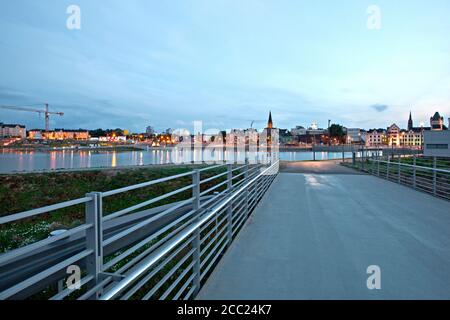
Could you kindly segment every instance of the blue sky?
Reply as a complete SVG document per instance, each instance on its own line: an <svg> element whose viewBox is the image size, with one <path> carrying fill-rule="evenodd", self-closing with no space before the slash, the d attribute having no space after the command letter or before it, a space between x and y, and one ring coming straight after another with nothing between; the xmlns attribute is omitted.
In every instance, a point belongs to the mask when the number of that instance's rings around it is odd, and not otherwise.
<svg viewBox="0 0 450 320"><path fill-rule="evenodd" d="M52 118L51 127L79 128L120 127L139 132L150 124L158 129L192 127L192 120L202 120L205 128L231 128L248 127L253 119L257 128L263 127L269 110L272 110L275 126L289 128L298 125L308 126L314 121L325 128L328 119L352 127L385 127L394 122L405 128L410 109L417 126L421 120L427 123L434 110L450 118L450 1L389 0L303 1L226 0L178 1L135 0L9 1L0 1L0 105L48 103L52 109L65 112L65 117ZM31 127L43 127L43 121L37 114L0 110L0 122L19 122ZM66 29L66 7L76 3L81 9L81 30ZM375 4L382 10L381 30L369 30L366 25L368 6Z"/></svg>

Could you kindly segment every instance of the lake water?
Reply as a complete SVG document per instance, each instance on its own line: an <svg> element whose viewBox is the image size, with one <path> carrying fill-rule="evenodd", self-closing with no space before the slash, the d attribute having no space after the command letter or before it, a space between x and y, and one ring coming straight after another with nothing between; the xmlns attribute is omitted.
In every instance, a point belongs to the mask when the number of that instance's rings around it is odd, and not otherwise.
<svg viewBox="0 0 450 320"><path fill-rule="evenodd" d="M254 160L257 156L261 158L261 154L245 152L221 151L207 150L189 151L173 150L175 149L140 151L96 151L88 150L84 151L68 150L62 150L45 152L39 151L20 151L9 149L2 149L0 152L0 173L5 173L19 171L33 171L63 169L94 168L107 167L135 166L168 164L175 163L189 163L192 161L198 162L203 160L208 162L230 160L244 162L246 157ZM287 161L296 161L313 160L313 153L309 151L283 151L279 153L279 159ZM342 158L342 152L338 153L316 152L315 156L316 160L329 160ZM347 158L351 158L352 154L347 152L343 155Z"/></svg>

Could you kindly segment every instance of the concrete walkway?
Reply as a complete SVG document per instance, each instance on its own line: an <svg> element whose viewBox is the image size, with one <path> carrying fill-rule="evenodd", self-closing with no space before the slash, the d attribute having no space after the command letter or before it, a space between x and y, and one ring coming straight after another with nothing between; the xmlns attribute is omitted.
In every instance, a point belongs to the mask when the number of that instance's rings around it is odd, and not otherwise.
<svg viewBox="0 0 450 320"><path fill-rule="evenodd" d="M280 173L235 241L225 255L199 294L197 299L450 299L450 202L368 175L318 174L302 174ZM366 271L369 265L378 265L381 269L381 290L368 290L366 283L369 276Z"/></svg>
<svg viewBox="0 0 450 320"><path fill-rule="evenodd" d="M299 173L330 174L363 174L362 172L356 171L350 168L345 167L339 164L343 161L341 160L329 160L325 161L300 161L296 162L286 161L282 161L280 167L281 172Z"/></svg>

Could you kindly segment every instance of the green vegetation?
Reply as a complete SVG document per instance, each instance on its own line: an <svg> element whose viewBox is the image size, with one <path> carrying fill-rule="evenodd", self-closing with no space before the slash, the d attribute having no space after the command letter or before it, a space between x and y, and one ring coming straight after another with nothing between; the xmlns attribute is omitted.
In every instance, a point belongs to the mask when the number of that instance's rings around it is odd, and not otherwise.
<svg viewBox="0 0 450 320"><path fill-rule="evenodd" d="M73 172L37 173L14 175L0 175L0 216L7 215L82 197L87 193L94 191L102 192L191 171L194 166L167 166L155 168L138 168L134 169L79 171ZM72 228L83 223L85 218L84 205L77 205L9 224L0 226L0 253L29 244L47 237L52 230L64 228ZM191 176L181 178L105 198L103 202L103 211L106 215L188 185L192 183ZM189 198L192 193L188 190L141 209L142 210ZM201 179L209 177L224 171L223 167L202 172ZM202 190L209 188L219 181L223 181L224 177L202 184Z"/></svg>

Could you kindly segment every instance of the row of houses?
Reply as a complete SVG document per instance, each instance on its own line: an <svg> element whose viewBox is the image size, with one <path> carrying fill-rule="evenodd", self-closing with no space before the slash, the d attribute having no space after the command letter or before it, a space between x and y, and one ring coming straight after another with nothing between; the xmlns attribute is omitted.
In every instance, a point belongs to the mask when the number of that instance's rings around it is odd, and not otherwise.
<svg viewBox="0 0 450 320"><path fill-rule="evenodd" d="M425 132L430 131L443 131L448 129L444 124L444 118L437 112L430 118L430 126L426 127L422 125L418 127L414 127L411 113L408 121L408 125L407 129L401 129L397 124L393 124L386 129L373 129L364 133L364 139L366 146L374 147L386 145L389 146L422 147L424 144L424 140Z"/></svg>
<svg viewBox="0 0 450 320"><path fill-rule="evenodd" d="M26 136L26 129L24 125L14 124L8 124L0 123L0 138L19 138L24 139Z"/></svg>
<svg viewBox="0 0 450 320"><path fill-rule="evenodd" d="M8 124L0 123L0 138L18 138L23 139L27 138L33 140L89 140L89 134L88 130L79 129L77 130L57 129L49 131L45 131L40 129L34 129L27 131L25 125L15 124Z"/></svg>

